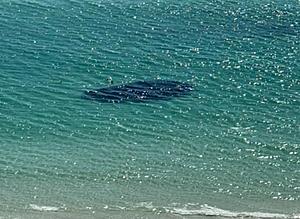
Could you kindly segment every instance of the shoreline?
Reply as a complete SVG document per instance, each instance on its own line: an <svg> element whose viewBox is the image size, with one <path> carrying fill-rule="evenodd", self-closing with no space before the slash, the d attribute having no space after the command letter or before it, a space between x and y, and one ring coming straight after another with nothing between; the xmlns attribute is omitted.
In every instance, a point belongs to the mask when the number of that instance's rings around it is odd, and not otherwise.
<svg viewBox="0 0 300 219"><path fill-rule="evenodd" d="M214 207L207 205L201 205L193 208L193 206L186 206L182 208L174 207L164 207L160 208L154 206L150 203L140 203L139 206L127 207L116 206L112 207L107 206L102 209L93 209L89 207L81 210L74 210L66 208L50 206L40 206L31 204L29 207L23 210L5 211L0 211L0 219L73 219L81 219L79 218L92 219L108 218L115 219L137 218L150 219L177 219L181 218L202 219L215 219L238 218L281 219L300 219L300 212L292 213L294 214L263 212L253 212L239 211L241 212L227 210Z"/></svg>

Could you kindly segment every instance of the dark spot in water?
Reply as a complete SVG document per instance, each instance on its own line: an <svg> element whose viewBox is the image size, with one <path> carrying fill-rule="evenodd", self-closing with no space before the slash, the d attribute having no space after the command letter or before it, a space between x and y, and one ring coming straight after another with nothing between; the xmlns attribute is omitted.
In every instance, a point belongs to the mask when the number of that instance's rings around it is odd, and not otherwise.
<svg viewBox="0 0 300 219"><path fill-rule="evenodd" d="M138 81L131 83L112 86L102 88L93 90L89 90L84 92L84 98L88 99L95 100L102 102L123 102L127 101L134 102L140 102L148 100L164 100L168 99L172 97L177 97L185 95L189 93L193 90L191 85L187 83L177 81L167 80L154 80L150 81Z"/></svg>

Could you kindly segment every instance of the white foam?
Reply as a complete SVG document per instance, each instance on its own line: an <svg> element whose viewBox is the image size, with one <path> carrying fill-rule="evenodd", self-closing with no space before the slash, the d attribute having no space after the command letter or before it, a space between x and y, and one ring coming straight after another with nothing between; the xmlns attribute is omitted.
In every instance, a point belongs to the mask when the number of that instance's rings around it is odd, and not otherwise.
<svg viewBox="0 0 300 219"><path fill-rule="evenodd" d="M59 211L60 209L60 207L48 206L41 206L33 204L31 204L29 205L32 210L43 211Z"/></svg>
<svg viewBox="0 0 300 219"><path fill-rule="evenodd" d="M240 218L246 218L244 217L252 218L273 219L298 219L300 215L298 214L292 215L276 213L253 212L238 212L226 210L221 209L207 205L201 205L200 208L196 209L178 208L176 208L168 209L170 213L177 214L184 216L200 215L205 216L219 216L223 217Z"/></svg>

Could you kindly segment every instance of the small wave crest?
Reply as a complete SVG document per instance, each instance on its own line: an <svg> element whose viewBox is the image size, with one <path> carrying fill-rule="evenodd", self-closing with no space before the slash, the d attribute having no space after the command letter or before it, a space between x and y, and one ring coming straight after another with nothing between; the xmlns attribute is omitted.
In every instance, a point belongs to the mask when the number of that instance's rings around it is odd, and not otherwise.
<svg viewBox="0 0 300 219"><path fill-rule="evenodd" d="M48 206L41 206L33 204L31 204L29 205L30 209L38 211L58 211L62 209L60 207Z"/></svg>

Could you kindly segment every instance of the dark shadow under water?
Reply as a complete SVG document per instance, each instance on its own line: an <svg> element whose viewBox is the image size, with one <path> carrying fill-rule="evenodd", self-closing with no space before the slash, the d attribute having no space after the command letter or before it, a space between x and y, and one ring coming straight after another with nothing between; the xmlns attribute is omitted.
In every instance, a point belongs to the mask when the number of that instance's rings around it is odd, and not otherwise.
<svg viewBox="0 0 300 219"><path fill-rule="evenodd" d="M188 94L193 90L192 85L187 83L183 82L168 80L153 80L149 81L137 81L132 83L117 85L110 86L98 89L85 91L83 98L103 102L111 102L115 103L126 102L143 102L149 100L166 100L172 97L177 97L182 96Z"/></svg>

